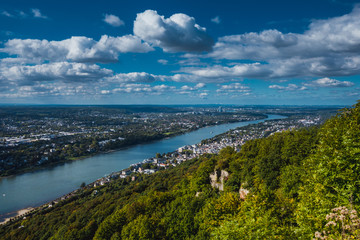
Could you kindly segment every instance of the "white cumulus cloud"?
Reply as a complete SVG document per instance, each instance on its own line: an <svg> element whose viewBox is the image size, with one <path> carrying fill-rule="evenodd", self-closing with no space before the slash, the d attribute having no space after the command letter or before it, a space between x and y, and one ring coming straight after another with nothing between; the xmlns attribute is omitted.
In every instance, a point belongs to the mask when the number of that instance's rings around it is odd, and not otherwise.
<svg viewBox="0 0 360 240"><path fill-rule="evenodd" d="M168 60L164 59L160 59L159 58L158 63L165 65L169 64L168 63Z"/></svg>
<svg viewBox="0 0 360 240"><path fill-rule="evenodd" d="M73 37L60 41L53 41L33 39L12 39L7 41L4 48L0 49L0 51L12 55L16 55L21 58L26 59L30 62L57 61L62 61L69 60L79 62L116 62L120 53L132 52L143 53L148 52L153 50L153 48L136 36L131 35L127 35L119 37L114 37L103 35L98 42L91 38L83 37Z"/></svg>
<svg viewBox="0 0 360 240"><path fill-rule="evenodd" d="M112 75L112 70L100 68L98 65L92 64L75 63L63 62L57 62L55 63L45 64L30 66L13 66L8 68L4 67L0 69L0 75L4 81L10 82L14 84L21 85L31 85L37 82L60 81L65 83L97 81L105 77Z"/></svg>
<svg viewBox="0 0 360 240"><path fill-rule="evenodd" d="M205 87L207 85L204 83L199 83L197 84L193 87L191 87L187 85L183 85L180 89L183 91L196 91Z"/></svg>
<svg viewBox="0 0 360 240"><path fill-rule="evenodd" d="M174 86L169 86L164 84L152 86L149 84L144 84L126 83L122 83L119 88L116 88L112 90L115 93L122 93L120 92L127 93L137 93L153 95L158 95L173 91L176 89Z"/></svg>
<svg viewBox="0 0 360 240"><path fill-rule="evenodd" d="M112 26L117 27L125 25L124 21L119 18L118 16L111 14L105 14L105 16L103 20L103 21Z"/></svg>
<svg viewBox="0 0 360 240"><path fill-rule="evenodd" d="M257 67L259 71L267 70L262 77L278 78L285 77L317 76L322 77L338 76L355 75L360 73L360 7L356 6L351 13L338 17L322 20L313 20L308 30L301 34L297 33L283 33L275 29L265 30L259 33L253 32L243 34L220 37L214 47L214 51L207 54L207 57L218 59L245 60L259 61L264 63Z"/></svg>
<svg viewBox="0 0 360 240"><path fill-rule="evenodd" d="M251 78L260 77L271 74L271 69L263 68L261 64L257 63L251 64L240 64L230 67L219 65L212 66L204 68L183 68L182 70L188 73L190 73L198 77L201 77L213 82L220 81L218 82L231 80L235 78L242 78L246 77Z"/></svg>
<svg viewBox="0 0 360 240"><path fill-rule="evenodd" d="M360 53L360 7L355 7L352 12L343 16L322 20L315 20L309 25L309 29L302 34L292 33L283 33L277 30L268 30L258 33L253 32L244 34L226 36L219 39L214 48L214 52L209 55L219 58L236 59L268 60L275 59L280 59L296 57L306 59L319 57L334 56L334 54L357 55Z"/></svg>
<svg viewBox="0 0 360 240"><path fill-rule="evenodd" d="M115 83L151 83L157 81L163 81L164 77L163 76L155 75L144 72L131 72L129 73L120 73L113 76L107 78L107 81Z"/></svg>
<svg viewBox="0 0 360 240"><path fill-rule="evenodd" d="M182 13L175 14L168 18L160 15L155 10L146 10L145 12L137 14L137 17L134 23L134 34L138 36L144 40L162 48L165 52L195 52L210 51L214 43L211 37L206 33L206 29L200 26L196 23L194 18Z"/></svg>
<svg viewBox="0 0 360 240"><path fill-rule="evenodd" d="M205 99L208 97L208 93L204 92L203 92L199 94L199 97Z"/></svg>
<svg viewBox="0 0 360 240"><path fill-rule="evenodd" d="M31 10L31 11L34 17L36 18L40 18L47 19L48 17L42 14L39 9L35 8L34 8L32 9Z"/></svg>
<svg viewBox="0 0 360 240"><path fill-rule="evenodd" d="M222 93L220 92L233 93L247 93L251 91L251 89L247 86L245 86L240 83L230 83L232 84L225 85L221 85L221 86L218 90L217 88L217 92Z"/></svg>
<svg viewBox="0 0 360 240"><path fill-rule="evenodd" d="M295 84L288 84L287 86L275 85L270 85L269 88L278 90L283 91L300 91L309 89L326 88L335 88L346 87L350 87L356 85L352 82L348 81L340 81L335 79L331 79L326 77L322 78L308 82L309 83L304 83L300 86Z"/></svg>
<svg viewBox="0 0 360 240"><path fill-rule="evenodd" d="M283 91L296 91L300 90L298 91L306 90L307 88L303 86L299 86L295 84L288 84L287 86L275 85L270 85L269 88L278 90Z"/></svg>
<svg viewBox="0 0 360 240"><path fill-rule="evenodd" d="M311 83L305 84L306 86L317 87L328 87L332 88L341 87L349 87L354 86L354 83L349 81L341 81L334 79L326 78L322 78L312 81Z"/></svg>

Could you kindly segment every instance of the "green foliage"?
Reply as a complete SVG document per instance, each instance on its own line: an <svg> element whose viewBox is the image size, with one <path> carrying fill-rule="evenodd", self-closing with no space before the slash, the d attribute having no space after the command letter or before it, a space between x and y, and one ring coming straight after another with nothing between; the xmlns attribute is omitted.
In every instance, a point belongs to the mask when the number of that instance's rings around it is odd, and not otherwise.
<svg viewBox="0 0 360 240"><path fill-rule="evenodd" d="M192 190L199 192L201 192L211 188L209 175L214 171L214 167L217 161L215 157L211 157L210 159L204 158L203 159L198 168L191 181L192 186Z"/></svg>
<svg viewBox="0 0 360 240"><path fill-rule="evenodd" d="M185 162L177 167L161 171L149 176L143 175L133 182L122 179L116 180L108 185L98 188L98 194L92 195L93 190L84 188L79 196L58 204L48 210L38 212L26 219L0 228L1 239L230 239L312 239L316 231L330 231L330 237L338 238L349 223L335 229L327 223L326 216L335 206L350 206L354 211L360 209L360 103L350 109L346 109L320 128L311 128L274 134L266 138L246 142L238 153L231 148L225 148L217 155L207 155ZM224 192L211 188L209 175L215 171L227 171L229 175L225 182ZM357 236L358 232L357 228L348 236ZM354 219L349 215L346 219L350 222ZM322 233L318 233L317 238L323 237Z"/></svg>
<svg viewBox="0 0 360 240"><path fill-rule="evenodd" d="M324 223L326 214L333 208L337 206L345 206L352 204L357 207L360 205L360 102L353 108L345 109L335 117L329 120L321 129L319 134L320 140L318 145L314 154L305 161L304 176L305 183L300 192L300 197L298 220L299 224L309 237L315 230L320 229Z"/></svg>
<svg viewBox="0 0 360 240"><path fill-rule="evenodd" d="M197 219L200 225L200 227L203 231L210 232L214 230L214 228L218 227L225 219L230 218L238 213L240 206L240 201L238 193L228 192L216 197L208 200L207 204L204 207L202 211L198 214Z"/></svg>
<svg viewBox="0 0 360 240"><path fill-rule="evenodd" d="M127 239L131 240L136 239L163 239L159 236L161 236L161 232L159 228L159 221L160 220L155 217L149 217L146 215L139 215L136 219L132 221L128 224L122 229L121 238L122 239Z"/></svg>

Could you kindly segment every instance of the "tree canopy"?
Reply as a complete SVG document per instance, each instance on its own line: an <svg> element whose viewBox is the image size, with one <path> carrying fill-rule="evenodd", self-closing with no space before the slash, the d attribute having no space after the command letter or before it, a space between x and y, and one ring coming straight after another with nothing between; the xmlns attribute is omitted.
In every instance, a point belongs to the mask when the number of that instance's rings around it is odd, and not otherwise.
<svg viewBox="0 0 360 240"><path fill-rule="evenodd" d="M56 205L46 210L37 212L30 217L1 227L0 234L3 239L227 239L310 239L319 235L322 230L329 227L326 217L332 210L340 206L344 209L358 211L360 207L360 102L353 107L345 109L322 126L277 133L265 138L246 142L238 153L233 148L225 148L217 155L205 155L183 163L177 167L161 171L149 176L141 175L134 181L127 179L119 179L97 189L99 194L92 194L94 189L82 189L79 195ZM224 192L211 185L210 175L225 170L229 174L224 179ZM240 198L239 190L246 191L247 195ZM333 236L342 236L332 231Z"/></svg>

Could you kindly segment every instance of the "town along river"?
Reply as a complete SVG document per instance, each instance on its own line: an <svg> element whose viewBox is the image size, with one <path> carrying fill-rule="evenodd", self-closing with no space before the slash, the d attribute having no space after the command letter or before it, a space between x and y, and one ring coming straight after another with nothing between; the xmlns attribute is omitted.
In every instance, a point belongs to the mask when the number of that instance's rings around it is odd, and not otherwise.
<svg viewBox="0 0 360 240"><path fill-rule="evenodd" d="M201 140L209 138L235 128L258 123L268 120L285 118L284 116L274 115L268 115L267 119L226 124L206 127L181 135L145 144L141 144L117 151L105 154L101 154L80 160L74 161L32 172L6 178L0 179L0 215L29 207L35 207L55 199L72 191L80 187L81 183L90 183L108 174L127 168L132 164L140 162L148 158L154 157L156 152L163 153L171 152L182 146L195 144L201 142Z"/></svg>

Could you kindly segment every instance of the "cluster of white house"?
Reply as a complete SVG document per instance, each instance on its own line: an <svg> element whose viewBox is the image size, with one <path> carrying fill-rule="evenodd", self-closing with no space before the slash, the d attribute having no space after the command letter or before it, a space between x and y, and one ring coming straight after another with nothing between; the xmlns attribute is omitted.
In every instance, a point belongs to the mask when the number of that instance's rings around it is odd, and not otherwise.
<svg viewBox="0 0 360 240"><path fill-rule="evenodd" d="M69 136L83 133L81 132L59 132L55 134L51 133L37 134L31 134L28 138L24 135L17 137L4 137L0 138L0 146L10 146L8 147L16 146L22 144L26 144L38 141L50 141L50 140L58 137Z"/></svg>
<svg viewBox="0 0 360 240"><path fill-rule="evenodd" d="M215 154L224 148L230 146L235 148L235 150L239 151L241 147L246 141L264 137L266 134L279 132L295 128L297 124L295 122L283 121L278 121L276 122L264 122L265 128L263 131L254 126L254 129L236 129L229 132L219 140L206 143L201 143L192 145L188 145L178 148L176 151L169 153L161 155L163 156L146 159L141 162L131 165L130 168L117 172L111 174L103 178L99 179L92 184L94 187L103 185L116 178L126 178L131 176L132 180L135 180L136 176L132 173L148 174L152 174L163 168L167 168L171 166L175 166L183 162L194 158L206 153ZM321 120L318 118L313 119L306 119L294 120L298 123L305 125L312 125L317 123Z"/></svg>

